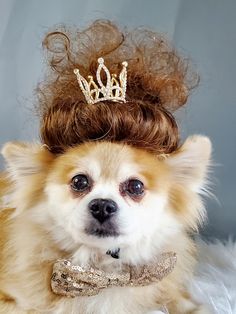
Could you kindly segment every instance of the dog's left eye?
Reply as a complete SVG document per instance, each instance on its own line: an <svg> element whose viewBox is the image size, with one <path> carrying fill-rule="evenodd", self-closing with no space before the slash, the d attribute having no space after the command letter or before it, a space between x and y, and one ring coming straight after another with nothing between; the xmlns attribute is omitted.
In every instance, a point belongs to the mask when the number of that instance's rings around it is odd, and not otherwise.
<svg viewBox="0 0 236 314"><path fill-rule="evenodd" d="M71 186L73 190L77 191L82 192L88 189L90 186L88 177L85 175L79 174L81 175L77 175L72 178L71 182Z"/></svg>
<svg viewBox="0 0 236 314"><path fill-rule="evenodd" d="M135 196L141 196L144 192L144 185L140 180L134 179L129 180L126 184L126 190L130 195Z"/></svg>

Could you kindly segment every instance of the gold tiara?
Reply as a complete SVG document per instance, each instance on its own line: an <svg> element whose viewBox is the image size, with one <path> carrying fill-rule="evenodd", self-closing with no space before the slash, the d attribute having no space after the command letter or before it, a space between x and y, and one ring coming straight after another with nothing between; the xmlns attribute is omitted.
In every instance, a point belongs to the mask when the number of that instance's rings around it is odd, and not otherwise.
<svg viewBox="0 0 236 314"><path fill-rule="evenodd" d="M74 69L74 73L76 74L79 85L85 97L88 104L93 104L102 101L108 100L116 102L126 102L125 98L127 81L127 68L128 64L126 61L122 62L123 67L118 78L116 74L110 74L109 70L104 64L104 59L99 57L98 62L98 68L96 73L97 83L93 80L93 76L88 76L88 81L80 74L79 69ZM101 78L101 71L104 70L106 77L103 84Z"/></svg>

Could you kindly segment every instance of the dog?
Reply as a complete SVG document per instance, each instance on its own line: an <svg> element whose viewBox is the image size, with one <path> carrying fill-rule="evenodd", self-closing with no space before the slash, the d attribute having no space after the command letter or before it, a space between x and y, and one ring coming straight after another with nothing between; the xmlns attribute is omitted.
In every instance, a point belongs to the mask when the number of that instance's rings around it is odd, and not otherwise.
<svg viewBox="0 0 236 314"><path fill-rule="evenodd" d="M104 141L92 141L68 148L63 154L52 154L45 145L13 142L6 143L1 150L6 162L6 170L1 174L0 247L0 313L23 314L29 313L116 314L144 314L165 307L170 314L205 314L209 313L205 307L196 303L189 294L186 285L193 274L197 256L192 234L205 219L205 210L202 197L206 192L211 155L211 141L206 137L198 135L188 138L174 153L157 155L126 144ZM159 282L139 287L109 287L100 291L97 295L68 298L54 294L50 285L53 265L57 259L70 258L75 265L92 264L104 271L114 271L124 264L136 266L150 263L156 255L172 250L177 256L177 263L173 271Z"/></svg>

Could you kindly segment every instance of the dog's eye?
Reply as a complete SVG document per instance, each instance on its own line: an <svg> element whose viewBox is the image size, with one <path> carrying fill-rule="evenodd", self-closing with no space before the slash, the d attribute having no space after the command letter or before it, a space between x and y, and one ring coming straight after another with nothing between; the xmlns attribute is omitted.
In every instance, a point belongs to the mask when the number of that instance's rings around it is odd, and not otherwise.
<svg viewBox="0 0 236 314"><path fill-rule="evenodd" d="M87 176L85 175L79 174L81 175L77 175L72 178L71 185L72 189L76 191L82 192L89 188L90 186L89 181Z"/></svg>
<svg viewBox="0 0 236 314"><path fill-rule="evenodd" d="M139 196L143 194L144 192L144 185L140 180L134 179L132 179L128 181L126 187L126 191L130 194L134 196Z"/></svg>

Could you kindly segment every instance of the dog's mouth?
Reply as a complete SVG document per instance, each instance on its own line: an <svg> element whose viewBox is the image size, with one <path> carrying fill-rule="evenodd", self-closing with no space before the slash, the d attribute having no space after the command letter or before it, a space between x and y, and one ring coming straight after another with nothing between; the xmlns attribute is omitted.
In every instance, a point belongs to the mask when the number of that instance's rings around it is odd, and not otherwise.
<svg viewBox="0 0 236 314"><path fill-rule="evenodd" d="M119 233L118 233L114 230L108 230L101 228L92 228L94 229L89 229L87 232L88 234L93 235L99 237L108 237L112 236L115 237L119 235Z"/></svg>
<svg viewBox="0 0 236 314"><path fill-rule="evenodd" d="M92 222L85 228L85 232L89 235L95 236L100 238L111 237L116 237L120 235L120 233L117 226L113 223L110 221L108 221L102 224L96 222Z"/></svg>

